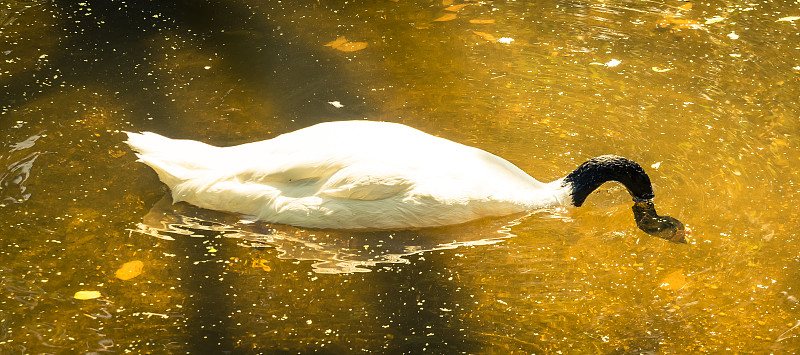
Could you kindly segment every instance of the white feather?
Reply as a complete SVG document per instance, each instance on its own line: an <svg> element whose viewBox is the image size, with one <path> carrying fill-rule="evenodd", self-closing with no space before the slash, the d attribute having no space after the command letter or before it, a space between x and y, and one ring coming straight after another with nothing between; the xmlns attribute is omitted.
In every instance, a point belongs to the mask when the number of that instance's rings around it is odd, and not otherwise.
<svg viewBox="0 0 800 355"><path fill-rule="evenodd" d="M402 124L364 121L340 121L320 124L263 141L228 147L216 147L194 141L169 139L153 133L128 133L128 143L138 154L140 161L152 167L172 191L174 202L185 201L200 207L255 216L262 221L314 228L367 228L390 229L437 226L461 223L483 217L507 215L529 210L568 204L570 191L558 180L548 184L537 181L506 160L484 151L430 135Z"/></svg>

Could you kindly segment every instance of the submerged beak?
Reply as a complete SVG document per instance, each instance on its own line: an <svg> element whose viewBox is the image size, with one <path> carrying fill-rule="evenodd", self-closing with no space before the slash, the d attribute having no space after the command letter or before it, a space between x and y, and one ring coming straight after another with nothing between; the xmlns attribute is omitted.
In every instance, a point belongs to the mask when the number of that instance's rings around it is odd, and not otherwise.
<svg viewBox="0 0 800 355"><path fill-rule="evenodd" d="M686 229L682 223L676 219L668 216L660 216L656 213L654 205L651 201L637 201L633 207L634 217L638 227L643 231L651 235L677 243L687 244L686 236L690 235L691 231Z"/></svg>
<svg viewBox="0 0 800 355"><path fill-rule="evenodd" d="M691 230L687 225L684 230L676 232L674 236L669 241L686 244L689 242L685 239L691 235Z"/></svg>

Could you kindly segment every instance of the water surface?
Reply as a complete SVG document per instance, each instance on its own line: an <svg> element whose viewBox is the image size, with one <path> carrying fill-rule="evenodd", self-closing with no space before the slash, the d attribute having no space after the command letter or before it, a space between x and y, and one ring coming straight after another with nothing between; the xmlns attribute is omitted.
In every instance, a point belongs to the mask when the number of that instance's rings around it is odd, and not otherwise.
<svg viewBox="0 0 800 355"><path fill-rule="evenodd" d="M498 353L791 353L800 351L800 247L798 240L800 98L800 8L788 2L581 1L549 0L532 2L382 1L366 4L346 2L235 0L207 3L195 2L11 0L0 5L0 301L0 353ZM591 156L614 153L640 161L653 180L658 208L692 226L691 243L679 246L644 234L635 227L625 188L609 183L579 208L542 211L439 229L361 233L311 230L243 221L239 216L170 203L159 179L126 148L122 131L147 131L223 145L262 140L322 121L363 119L399 122L503 156L543 182L559 178ZM141 274L126 281L117 277L117 271L132 260L142 262ZM76 300L77 291L98 291L100 298ZM343 36L350 47L325 46Z"/></svg>

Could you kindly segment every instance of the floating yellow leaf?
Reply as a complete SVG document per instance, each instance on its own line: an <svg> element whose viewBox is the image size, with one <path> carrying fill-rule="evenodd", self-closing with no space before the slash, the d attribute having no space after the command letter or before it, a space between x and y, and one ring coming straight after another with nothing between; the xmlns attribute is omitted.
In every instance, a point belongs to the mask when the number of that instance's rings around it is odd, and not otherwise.
<svg viewBox="0 0 800 355"><path fill-rule="evenodd" d="M335 40L325 44L324 46L328 46L334 48L336 48L347 42L347 40L343 35Z"/></svg>
<svg viewBox="0 0 800 355"><path fill-rule="evenodd" d="M114 150L112 149L108 151L109 155L113 158L118 158L126 154L125 153L125 152L121 150Z"/></svg>
<svg viewBox="0 0 800 355"><path fill-rule="evenodd" d="M324 45L345 52L351 52L360 50L366 48L368 44L365 42L349 42L345 37L341 36L335 40Z"/></svg>
<svg viewBox="0 0 800 355"><path fill-rule="evenodd" d="M459 11L470 4L462 4L458 5L453 5L446 8L445 9L446 11L457 12Z"/></svg>
<svg viewBox="0 0 800 355"><path fill-rule="evenodd" d="M143 266L143 262L138 260L128 262L124 264L116 271L115 276L119 279L124 280L128 280L138 276L142 273Z"/></svg>
<svg viewBox="0 0 800 355"><path fill-rule="evenodd" d="M97 291L79 291L75 293L74 298L80 300L84 300L95 299L103 296L102 295L101 293Z"/></svg>
<svg viewBox="0 0 800 355"><path fill-rule="evenodd" d="M716 16L711 18L710 18L705 21L705 24L711 24L724 21L725 19L725 18L720 16Z"/></svg>
<svg viewBox="0 0 800 355"><path fill-rule="evenodd" d="M679 6L679 8L684 10L688 10L692 9L692 4L691 2L687 2L686 4Z"/></svg>
<svg viewBox="0 0 800 355"><path fill-rule="evenodd" d="M254 260L252 263L252 267L255 268L260 268L267 272L271 271L271 269L269 265L267 265L268 261L264 259L260 259L258 260Z"/></svg>
<svg viewBox="0 0 800 355"><path fill-rule="evenodd" d="M497 41L496 37L491 34L483 32L473 31L473 33L483 38L488 41L492 42L496 42Z"/></svg>
<svg viewBox="0 0 800 355"><path fill-rule="evenodd" d="M684 287L687 283L685 275L683 275L683 271L679 269L666 275L661 281L660 288L667 290L674 291L678 290Z"/></svg>
<svg viewBox="0 0 800 355"><path fill-rule="evenodd" d="M344 52L351 52L361 50L367 47L368 44L365 42L348 42L343 44L338 47L336 47L336 49Z"/></svg>
<svg viewBox="0 0 800 355"><path fill-rule="evenodd" d="M453 20L458 16L454 13L448 13L432 21L438 22L449 21Z"/></svg>
<svg viewBox="0 0 800 355"><path fill-rule="evenodd" d="M473 24L491 24L495 23L495 20L493 19L472 19L468 21Z"/></svg>
<svg viewBox="0 0 800 355"><path fill-rule="evenodd" d="M784 22L782 21L792 22L796 20L800 19L800 16L790 16L788 17L784 17L777 20L775 21L778 22Z"/></svg>

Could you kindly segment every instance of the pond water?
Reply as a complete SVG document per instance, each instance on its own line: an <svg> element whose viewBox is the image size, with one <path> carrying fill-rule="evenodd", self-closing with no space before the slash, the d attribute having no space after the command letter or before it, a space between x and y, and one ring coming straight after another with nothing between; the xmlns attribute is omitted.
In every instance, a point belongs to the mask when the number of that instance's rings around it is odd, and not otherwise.
<svg viewBox="0 0 800 355"><path fill-rule="evenodd" d="M0 353L497 353L800 353L800 211L800 89L800 5L796 2L713 0L706 1L554 0L534 1L387 0L374 2L241 0L156 2L135 0L5 0L0 11ZM317 123L345 119L363 119L399 122L503 156L543 182L558 179L592 156L617 153L642 163L653 181L659 211L682 220L694 230L688 245L679 245L648 236L636 229L625 187L608 183L580 208L550 210L435 229L372 232L322 231L241 221L239 216L171 203L157 176L127 149L122 131L151 131L225 146L260 140Z"/></svg>

